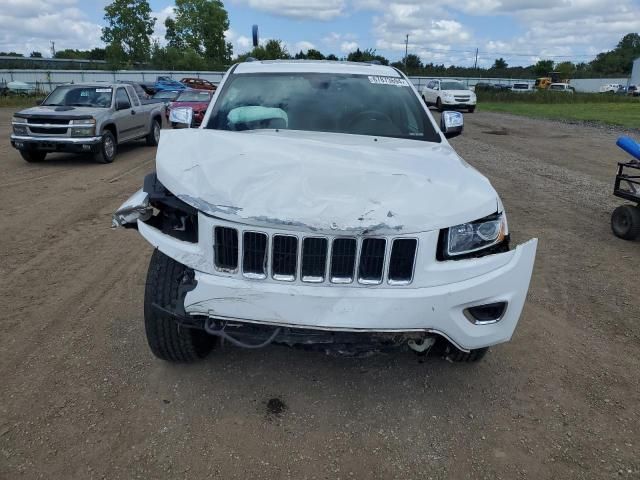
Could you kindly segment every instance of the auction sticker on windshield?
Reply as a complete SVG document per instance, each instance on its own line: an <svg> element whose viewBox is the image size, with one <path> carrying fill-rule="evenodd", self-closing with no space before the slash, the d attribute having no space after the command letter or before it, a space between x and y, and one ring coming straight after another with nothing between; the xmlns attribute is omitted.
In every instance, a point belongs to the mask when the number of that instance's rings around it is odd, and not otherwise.
<svg viewBox="0 0 640 480"><path fill-rule="evenodd" d="M98 88L94 91L96 91L96 93L110 93L112 90L109 88Z"/></svg>
<svg viewBox="0 0 640 480"><path fill-rule="evenodd" d="M370 83L374 84L389 85L401 87L408 87L409 83L406 80L399 78L383 76L368 76Z"/></svg>

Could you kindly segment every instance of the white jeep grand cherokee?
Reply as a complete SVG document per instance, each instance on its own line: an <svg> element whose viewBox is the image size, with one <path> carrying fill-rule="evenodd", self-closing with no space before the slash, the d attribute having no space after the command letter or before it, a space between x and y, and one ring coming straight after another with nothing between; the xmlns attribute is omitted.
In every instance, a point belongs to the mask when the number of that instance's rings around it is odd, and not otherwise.
<svg viewBox="0 0 640 480"><path fill-rule="evenodd" d="M510 250L507 218L499 197L487 179L458 156L445 138L462 132L462 113L444 112L440 129L409 80L395 69L381 65L309 61L252 61L233 66L225 75L199 129L163 130L156 158L157 171L146 178L143 186L114 215L114 225L136 228L154 247L146 284L144 315L148 342L154 355L169 361L192 361L208 355L218 339L249 349L276 343L350 355L402 348L445 356L457 362L481 359L489 346L510 340L524 305L538 244L535 239Z"/></svg>

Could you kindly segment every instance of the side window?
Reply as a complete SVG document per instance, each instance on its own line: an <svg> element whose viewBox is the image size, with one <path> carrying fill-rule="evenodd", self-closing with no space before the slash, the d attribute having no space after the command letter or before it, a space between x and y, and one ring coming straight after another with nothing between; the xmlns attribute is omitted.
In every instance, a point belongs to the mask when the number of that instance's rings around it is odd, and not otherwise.
<svg viewBox="0 0 640 480"><path fill-rule="evenodd" d="M132 86L127 86L126 88L130 98L134 106L139 106L140 104L138 99L138 95L136 91L136 88Z"/></svg>
<svg viewBox="0 0 640 480"><path fill-rule="evenodd" d="M126 89L121 87L117 89L116 96L116 108L118 108L118 105L125 105L127 106L122 109L131 108L131 103L128 95L125 90Z"/></svg>
<svg viewBox="0 0 640 480"><path fill-rule="evenodd" d="M434 89L439 90L440 90L440 82L438 81L434 81Z"/></svg>

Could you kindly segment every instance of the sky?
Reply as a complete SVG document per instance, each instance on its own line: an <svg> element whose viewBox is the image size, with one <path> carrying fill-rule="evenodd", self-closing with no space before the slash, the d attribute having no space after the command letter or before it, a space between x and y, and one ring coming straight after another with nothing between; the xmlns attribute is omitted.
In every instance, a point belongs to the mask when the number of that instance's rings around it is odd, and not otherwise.
<svg viewBox="0 0 640 480"><path fill-rule="evenodd" d="M556 61L589 61L599 52L613 49L625 33L640 32L640 0L322 0L227 0L223 3L229 14L230 28L226 37L233 45L235 55L251 50L251 26L258 23L261 40L276 38L284 41L291 54L314 47L325 54L332 53L340 57L357 48L372 48L392 61L399 60L404 56L406 35L408 34L408 51L421 57L423 62L450 65L473 65L477 48L479 66L489 66L500 56L510 65L530 65L540 59L550 58ZM50 42L54 40L56 49L87 49L104 46L100 39L106 0L0 0L0 51L14 51L25 54L35 50L50 56ZM172 14L173 0L149 0L154 15L157 19L154 35L162 44L164 40L164 19Z"/></svg>

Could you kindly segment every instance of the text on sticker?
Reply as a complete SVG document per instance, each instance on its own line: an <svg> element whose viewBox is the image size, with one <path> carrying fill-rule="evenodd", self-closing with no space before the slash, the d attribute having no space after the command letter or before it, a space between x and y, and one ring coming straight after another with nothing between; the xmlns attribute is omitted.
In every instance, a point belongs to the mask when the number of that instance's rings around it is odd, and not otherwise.
<svg viewBox="0 0 640 480"><path fill-rule="evenodd" d="M374 84L389 85L401 87L408 87L409 83L405 80L400 78L381 76L368 76L370 83Z"/></svg>

